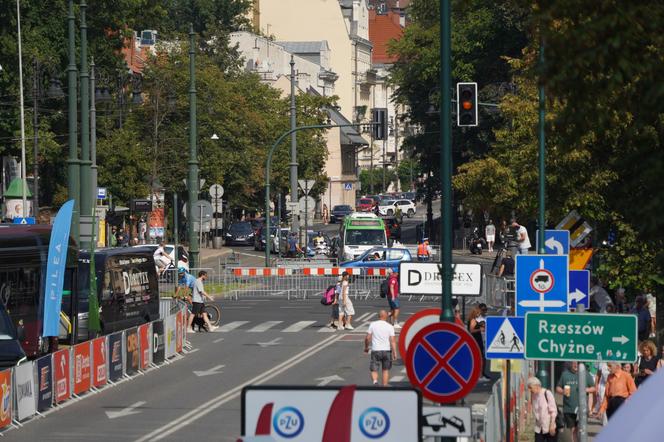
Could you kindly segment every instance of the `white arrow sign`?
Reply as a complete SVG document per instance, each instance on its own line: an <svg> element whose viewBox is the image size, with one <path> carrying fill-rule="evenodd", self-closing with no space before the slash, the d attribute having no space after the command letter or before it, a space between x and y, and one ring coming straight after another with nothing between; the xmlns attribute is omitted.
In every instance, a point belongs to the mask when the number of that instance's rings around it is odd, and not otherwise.
<svg viewBox="0 0 664 442"><path fill-rule="evenodd" d="M140 410L135 410L147 403L144 401L139 401L121 410L117 411L106 411L106 414L109 419L114 419L140 413Z"/></svg>
<svg viewBox="0 0 664 442"><path fill-rule="evenodd" d="M585 298L586 296L587 295L578 289L574 289L576 291L569 293L569 298L568 300L570 304L574 303L579 304L581 300Z"/></svg>
<svg viewBox="0 0 664 442"><path fill-rule="evenodd" d="M612 337L612 342L618 342L622 344L624 344L628 342L629 340L630 339L623 335L619 336L621 337Z"/></svg>
<svg viewBox="0 0 664 442"><path fill-rule="evenodd" d="M524 300L519 302L519 305L526 307L538 307L542 312L545 307L561 307L565 305L565 302L557 300Z"/></svg>
<svg viewBox="0 0 664 442"><path fill-rule="evenodd" d="M564 253L564 247L562 243L556 240L552 237L549 237L545 242L545 246L550 249L555 250L557 255L563 255Z"/></svg>
<svg viewBox="0 0 664 442"><path fill-rule="evenodd" d="M225 365L219 365L207 370L197 371L193 371L193 372L196 376L201 377L213 375L221 373L221 369L225 367Z"/></svg>
<svg viewBox="0 0 664 442"><path fill-rule="evenodd" d="M327 385L332 382L341 381L345 380L344 379L337 375L330 375L332 376L328 376L314 379L317 381L321 381L316 385L319 386L323 386Z"/></svg>
<svg viewBox="0 0 664 442"><path fill-rule="evenodd" d="M282 339L278 337L279 338L276 338L271 341L267 342L258 343L256 344L264 348L267 347L271 346L278 345L278 342Z"/></svg>

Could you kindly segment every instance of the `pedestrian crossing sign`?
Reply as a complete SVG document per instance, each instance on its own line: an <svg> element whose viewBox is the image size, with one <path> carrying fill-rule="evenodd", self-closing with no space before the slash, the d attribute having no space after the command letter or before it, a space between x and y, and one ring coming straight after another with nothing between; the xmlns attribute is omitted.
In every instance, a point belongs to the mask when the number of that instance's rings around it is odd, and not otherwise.
<svg viewBox="0 0 664 442"><path fill-rule="evenodd" d="M486 359L524 359L525 344L524 331L524 317L486 317L486 339L485 343L486 349Z"/></svg>

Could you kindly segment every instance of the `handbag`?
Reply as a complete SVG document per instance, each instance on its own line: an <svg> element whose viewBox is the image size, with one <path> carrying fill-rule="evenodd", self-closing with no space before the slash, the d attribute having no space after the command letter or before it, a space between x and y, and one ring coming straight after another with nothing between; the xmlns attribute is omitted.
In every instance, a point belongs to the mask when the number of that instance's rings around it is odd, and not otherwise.
<svg viewBox="0 0 664 442"><path fill-rule="evenodd" d="M563 415L561 408L557 406L557 412L555 420L556 429L557 433L561 431L561 430L565 428L565 425ZM550 390L545 389L544 392L545 399L548 405L548 402L549 404L547 393L548 390L550 393ZM553 397L553 393L551 393L552 395Z"/></svg>

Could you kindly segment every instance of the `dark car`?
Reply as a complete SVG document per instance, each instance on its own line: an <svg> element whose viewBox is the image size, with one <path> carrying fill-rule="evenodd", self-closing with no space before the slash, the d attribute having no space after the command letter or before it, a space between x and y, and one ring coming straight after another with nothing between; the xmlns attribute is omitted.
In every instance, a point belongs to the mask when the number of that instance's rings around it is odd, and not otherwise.
<svg viewBox="0 0 664 442"><path fill-rule="evenodd" d="M396 217L382 217L385 224L385 228L387 233L388 240L396 240L401 241L401 224Z"/></svg>
<svg viewBox="0 0 664 442"><path fill-rule="evenodd" d="M234 245L253 245L255 235L254 230L250 222L238 222L230 225L225 235L225 243L227 246Z"/></svg>
<svg viewBox="0 0 664 442"><path fill-rule="evenodd" d="M330 220L331 223L334 223L338 221L343 221L344 217L354 212L353 208L349 205L335 205L331 211Z"/></svg>

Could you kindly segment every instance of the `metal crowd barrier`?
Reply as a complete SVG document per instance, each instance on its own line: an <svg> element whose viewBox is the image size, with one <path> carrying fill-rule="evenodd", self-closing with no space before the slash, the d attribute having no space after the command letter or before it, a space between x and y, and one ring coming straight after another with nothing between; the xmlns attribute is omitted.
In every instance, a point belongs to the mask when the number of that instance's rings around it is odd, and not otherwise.
<svg viewBox="0 0 664 442"><path fill-rule="evenodd" d="M37 416L41 416L65 402L79 400L84 396L137 376L161 365L170 363L170 359L183 352L186 343L186 311L181 304L166 300L163 305L169 312L158 320L125 330L117 332L62 349L32 361L27 361L9 369L0 371L0 436L5 429L22 427L26 421Z"/></svg>
<svg viewBox="0 0 664 442"><path fill-rule="evenodd" d="M483 284L483 295L484 301L491 309L501 311L501 313L505 313L514 314L510 312L514 307L514 302L515 286L513 277L500 277L490 274L485 274Z"/></svg>

